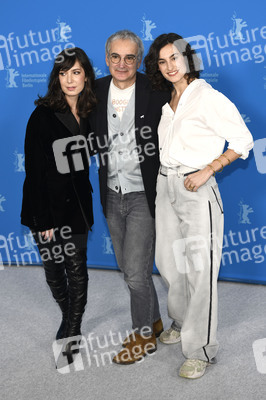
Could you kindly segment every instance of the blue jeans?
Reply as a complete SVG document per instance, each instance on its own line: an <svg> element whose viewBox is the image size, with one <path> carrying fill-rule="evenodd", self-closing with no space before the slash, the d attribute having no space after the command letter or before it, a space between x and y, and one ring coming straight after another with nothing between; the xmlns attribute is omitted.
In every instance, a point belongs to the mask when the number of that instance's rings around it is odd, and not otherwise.
<svg viewBox="0 0 266 400"><path fill-rule="evenodd" d="M152 274L155 248L155 222L150 213L146 197L145 192L134 192L126 194L118 193L108 188L107 197L107 221L118 265L121 270L124 274L124 278L130 291L131 305L132 327L138 334L143 327L148 327L150 332L153 332L153 322L157 321L160 317L158 300L154 285L152 278Z"/></svg>

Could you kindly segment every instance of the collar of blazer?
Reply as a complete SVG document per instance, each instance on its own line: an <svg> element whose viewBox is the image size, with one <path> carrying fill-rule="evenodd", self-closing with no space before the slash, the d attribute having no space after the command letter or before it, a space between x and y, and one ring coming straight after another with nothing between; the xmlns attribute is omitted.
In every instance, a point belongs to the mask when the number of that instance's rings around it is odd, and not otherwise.
<svg viewBox="0 0 266 400"><path fill-rule="evenodd" d="M147 77L143 74L137 72L136 77L135 104L135 122L136 134L137 135L141 128L141 127L145 125L145 114L148 104L150 96L151 89L150 84ZM108 99L108 95L110 84L112 77L111 75L107 76L108 77L101 78L96 81L96 94L98 99L97 112L97 128L98 134L103 135L108 134L107 107Z"/></svg>
<svg viewBox="0 0 266 400"><path fill-rule="evenodd" d="M71 133L74 136L81 134L85 134L86 132L86 121L84 118L80 118L80 126L78 123L76 119L73 114L69 111L63 113L61 112L55 112L55 115L60 121Z"/></svg>

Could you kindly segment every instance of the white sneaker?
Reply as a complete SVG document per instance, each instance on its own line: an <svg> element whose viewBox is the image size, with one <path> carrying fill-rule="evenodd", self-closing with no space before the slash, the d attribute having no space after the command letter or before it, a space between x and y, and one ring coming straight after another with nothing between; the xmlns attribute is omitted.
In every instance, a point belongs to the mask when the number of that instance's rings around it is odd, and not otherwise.
<svg viewBox="0 0 266 400"><path fill-rule="evenodd" d="M183 364L180 369L179 372L179 376L185 378L194 379L202 377L204 374L207 366L210 365L208 362L202 360L194 359L187 359Z"/></svg>
<svg viewBox="0 0 266 400"><path fill-rule="evenodd" d="M159 338L162 343L167 344L174 344L180 342L181 339L180 332L173 329L174 328L169 328L169 329L162 332Z"/></svg>

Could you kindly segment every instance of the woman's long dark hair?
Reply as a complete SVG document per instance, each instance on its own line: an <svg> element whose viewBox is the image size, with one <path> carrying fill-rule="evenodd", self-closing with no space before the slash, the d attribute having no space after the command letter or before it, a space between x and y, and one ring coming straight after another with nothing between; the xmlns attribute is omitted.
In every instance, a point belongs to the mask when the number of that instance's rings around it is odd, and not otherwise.
<svg viewBox="0 0 266 400"><path fill-rule="evenodd" d="M167 34L163 34L157 37L151 45L148 53L144 59L144 69L148 78L151 82L154 89L161 90L165 90L172 86L171 82L167 81L163 76L159 70L158 65L159 54L161 49L168 44L174 44L178 50L187 60L187 64L188 72L185 74L188 84L195 78L199 78L200 74L200 59L196 56L196 52L191 48L190 44L183 39L183 37L175 33L169 33Z"/></svg>
<svg viewBox="0 0 266 400"><path fill-rule="evenodd" d="M74 48L68 48L64 50L56 57L53 68L50 75L47 94L43 97L39 97L35 102L35 105L45 105L55 110L63 112L70 109L60 85L59 76L59 71L66 71L73 67L73 66L77 60L83 69L84 69L86 80L84 88L79 96L77 104L77 112L80 117L87 117L88 114L96 104L96 98L93 90L94 88L95 76L93 68L89 59L85 52L77 47Z"/></svg>

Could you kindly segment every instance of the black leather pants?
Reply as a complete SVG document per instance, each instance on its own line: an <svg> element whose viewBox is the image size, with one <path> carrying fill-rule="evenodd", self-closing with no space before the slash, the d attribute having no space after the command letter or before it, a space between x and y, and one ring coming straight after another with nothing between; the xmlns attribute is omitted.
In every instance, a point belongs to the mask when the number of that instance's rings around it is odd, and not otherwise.
<svg viewBox="0 0 266 400"><path fill-rule="evenodd" d="M87 260L86 254L87 250L87 233L82 235L72 235L71 238L63 239L58 233L50 242L42 240L36 233L34 235L43 263L47 284L48 284L54 298L58 304L62 312L62 323L57 334L57 339L81 334L80 330L82 319L87 301L88 274L86 262Z"/></svg>

